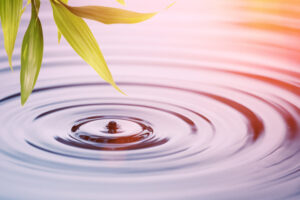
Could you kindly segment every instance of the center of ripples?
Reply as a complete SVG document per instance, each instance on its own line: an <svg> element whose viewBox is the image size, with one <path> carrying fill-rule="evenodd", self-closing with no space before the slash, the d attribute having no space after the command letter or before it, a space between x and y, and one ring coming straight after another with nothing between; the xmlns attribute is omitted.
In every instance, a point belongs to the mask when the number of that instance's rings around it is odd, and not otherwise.
<svg viewBox="0 0 300 200"><path fill-rule="evenodd" d="M64 144L71 145L71 146L89 149L104 150L124 150L137 149L156 146L164 143L168 141L166 138L162 139L158 139L154 133L153 129L149 123L141 119L132 117L116 116L91 116L93 117L84 118L77 121L75 123L72 127L70 133L66 139L64 139L56 136L56 140Z"/></svg>

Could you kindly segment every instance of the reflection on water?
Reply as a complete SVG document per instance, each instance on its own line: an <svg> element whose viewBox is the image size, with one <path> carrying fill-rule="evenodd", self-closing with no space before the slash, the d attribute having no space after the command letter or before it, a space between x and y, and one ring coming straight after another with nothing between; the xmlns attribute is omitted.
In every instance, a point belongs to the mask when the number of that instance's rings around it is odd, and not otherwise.
<svg viewBox="0 0 300 200"><path fill-rule="evenodd" d="M107 26L90 23L118 84L129 96L124 96L115 91L112 87L102 82L95 72L80 59L65 42L57 46L56 29L52 21L49 4L45 2L41 12L46 41L44 62L36 88L25 107L20 107L19 78L19 57L22 38L18 38L14 59L15 71L10 71L2 45L0 51L0 125L0 199L163 199L300 199L300 148L299 144L300 108L300 82L299 53L300 5L297 1L229 0L202 1L190 0L177 2L172 8L147 22L130 26L123 25ZM141 1L132 1L129 5L138 9L143 7ZM157 9L162 1L147 2ZM21 32L25 30L28 24L22 23ZM25 15L24 22L28 21L28 15Z"/></svg>

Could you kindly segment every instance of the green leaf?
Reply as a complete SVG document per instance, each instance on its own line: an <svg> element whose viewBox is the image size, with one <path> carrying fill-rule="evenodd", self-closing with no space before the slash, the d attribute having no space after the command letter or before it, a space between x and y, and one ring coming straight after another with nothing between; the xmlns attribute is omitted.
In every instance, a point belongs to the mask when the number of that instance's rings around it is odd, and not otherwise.
<svg viewBox="0 0 300 200"><path fill-rule="evenodd" d="M116 1L123 5L125 5L125 0L118 0Z"/></svg>
<svg viewBox="0 0 300 200"><path fill-rule="evenodd" d="M31 2L31 0L28 0L26 4L23 8L21 12L22 15L25 11L26 11L27 7Z"/></svg>
<svg viewBox="0 0 300 200"><path fill-rule="evenodd" d="M61 40L61 36L62 36L60 31L58 29L58 42L59 44ZM65 4L69 3L68 2L68 0L60 0Z"/></svg>
<svg viewBox="0 0 300 200"><path fill-rule="evenodd" d="M38 17L38 15L40 4L40 0L31 0L31 19L28 27L23 39L21 57L21 71L20 75L21 89L21 102L23 106L31 94L37 80L41 66L42 62L43 54L43 48L44 44L43 39L43 33L41 23Z"/></svg>
<svg viewBox="0 0 300 200"><path fill-rule="evenodd" d="M15 42L17 35L20 21L22 12L22 5L23 1L21 0L0 0L0 15L3 32L4 38L4 44L6 52L7 52L9 64L12 70L12 56L14 49Z"/></svg>
<svg viewBox="0 0 300 200"><path fill-rule="evenodd" d="M101 22L105 24L127 23L128 24L134 23L138 23L146 20L152 17L158 13L140 13L121 9L99 6L89 6L75 7L69 6L65 4L61 4L63 5L70 11L77 16Z"/></svg>
<svg viewBox="0 0 300 200"><path fill-rule="evenodd" d="M106 81L112 85L117 90L122 93L115 83L109 70L102 54L96 40L93 35L87 24L85 23L83 19L75 15L71 12L63 5L59 2L54 0L50 0L53 10L54 19L58 28L61 32L64 37L71 46L83 60L85 60L89 65L93 67L98 74Z"/></svg>

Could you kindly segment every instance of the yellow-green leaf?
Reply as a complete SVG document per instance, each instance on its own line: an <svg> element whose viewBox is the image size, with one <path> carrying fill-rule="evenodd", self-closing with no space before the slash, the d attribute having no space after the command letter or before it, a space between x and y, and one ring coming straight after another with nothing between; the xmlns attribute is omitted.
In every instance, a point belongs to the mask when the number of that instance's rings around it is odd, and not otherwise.
<svg viewBox="0 0 300 200"><path fill-rule="evenodd" d="M95 69L95 70L103 79L109 83L114 87L120 92L122 92L117 86L113 80L112 76L109 70L102 54L96 40L88 26L83 19L75 15L71 12L63 5L59 2L54 0L50 0L53 9L53 13L54 19L58 28L64 37L67 41L77 53L81 57L91 66Z"/></svg>
<svg viewBox="0 0 300 200"><path fill-rule="evenodd" d="M0 0L0 15L3 32L4 38L4 44L6 52L7 52L9 64L12 70L12 56L14 49L15 42L17 35L20 21L22 12L22 5L23 1L21 0Z"/></svg>
<svg viewBox="0 0 300 200"><path fill-rule="evenodd" d="M103 23L106 24L125 23L129 24L132 23L136 23L144 21L152 17L158 13L140 13L121 9L99 6L89 6L75 7L69 6L65 4L61 4L63 5L74 14L80 17L98 21Z"/></svg>
<svg viewBox="0 0 300 200"><path fill-rule="evenodd" d="M118 0L116 1L123 5L125 5L125 0Z"/></svg>
<svg viewBox="0 0 300 200"><path fill-rule="evenodd" d="M58 43L60 43L61 39L61 33L58 29ZM68 0L60 0L65 4L69 3L68 2Z"/></svg>
<svg viewBox="0 0 300 200"><path fill-rule="evenodd" d="M31 19L28 27L23 39L21 57L21 71L20 75L21 89L21 102L23 106L31 94L37 80L41 66L42 62L43 54L43 45L44 47L43 38L43 33L41 23L38 17L38 15L40 4L40 0L32 0L31 15Z"/></svg>
<svg viewBox="0 0 300 200"><path fill-rule="evenodd" d="M23 14L27 8L27 7L31 2L31 0L28 0L26 4L23 8L21 12Z"/></svg>

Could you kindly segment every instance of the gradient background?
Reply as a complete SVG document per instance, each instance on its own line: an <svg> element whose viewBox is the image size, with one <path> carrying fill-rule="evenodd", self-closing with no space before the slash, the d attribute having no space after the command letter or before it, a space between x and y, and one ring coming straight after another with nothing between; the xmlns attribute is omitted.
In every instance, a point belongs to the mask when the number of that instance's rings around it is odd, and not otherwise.
<svg viewBox="0 0 300 200"><path fill-rule="evenodd" d="M77 55L63 38L59 46L57 42L57 29L52 18L51 6L48 1L42 0L40 15L44 31L45 47L43 63L36 89L72 84L79 85L43 92L36 91L22 109L19 96L20 47L30 16L29 8L23 16L13 58L14 72L10 72L0 32L0 179L0 199L99 199L196 199L285 199L298 200L300 193L300 161L299 157L300 113L300 69L299 64L300 2L295 0L179 0L169 9L164 8L174 1L168 0L127 0L126 8L113 0L90 1L70 0L70 5L104 5L144 12L161 11L158 15L142 23L131 25L122 24L106 25L86 20L97 40L115 80L129 96L123 96L107 86L103 87L102 79ZM76 105L80 102L108 102L112 99L116 104L145 102L171 112L175 110L194 121L199 131L193 136L185 129L187 125L164 112L161 116L149 109L137 107L138 112L119 106L121 115L140 116L153 123L154 137L168 142L164 145L135 151L108 152L104 151L89 151L59 143L54 139L58 136L68 137L70 125L80 117L96 113L92 107L70 109L38 121L34 117L60 106ZM195 117L195 112L209 118L216 131L211 133L207 124ZM91 82L100 87L81 87L80 84ZM99 111L119 113L114 106ZM95 160L74 159L77 155L91 157ZM28 145L27 141L42 146L45 150ZM176 153L164 156L164 148ZM208 98L209 94L220 95L219 99ZM239 102L240 107L231 102ZM178 148L188 150L174 151ZM198 91L197 95L189 91Z"/></svg>

